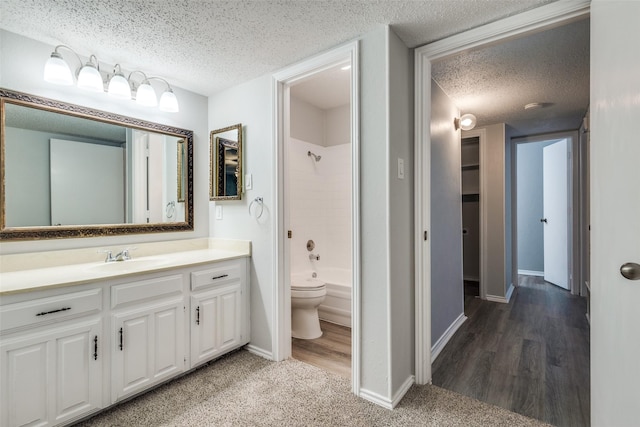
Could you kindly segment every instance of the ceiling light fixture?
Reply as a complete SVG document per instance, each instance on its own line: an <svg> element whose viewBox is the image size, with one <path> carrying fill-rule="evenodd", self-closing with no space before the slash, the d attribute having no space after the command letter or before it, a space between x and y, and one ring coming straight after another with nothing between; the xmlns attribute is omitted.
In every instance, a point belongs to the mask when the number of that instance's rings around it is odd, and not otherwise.
<svg viewBox="0 0 640 427"><path fill-rule="evenodd" d="M68 62L66 62L59 51L64 48L72 52L77 59L79 65L75 73L76 83L79 88L92 91L106 93L113 97L121 99L135 100L137 104L149 107L159 106L160 110L168 112L179 112L179 107L177 98L168 82L160 77L148 77L141 71L132 71L127 79L123 74L120 64L116 64L111 75L107 74L104 78L100 70L99 60L92 54L84 65L79 55L70 47L63 45L57 45L45 65L44 72L44 80L51 83L62 85L73 85L74 77ZM155 91L149 82L152 78L166 83L167 87L160 97L160 102L158 105L158 99ZM140 73L144 78L137 88L131 78L134 73ZM135 98L131 94L135 90Z"/></svg>
<svg viewBox="0 0 640 427"><path fill-rule="evenodd" d="M454 126L456 130L460 129L465 131L473 129L476 125L477 120L475 115L467 113L463 115L459 118L454 118Z"/></svg>

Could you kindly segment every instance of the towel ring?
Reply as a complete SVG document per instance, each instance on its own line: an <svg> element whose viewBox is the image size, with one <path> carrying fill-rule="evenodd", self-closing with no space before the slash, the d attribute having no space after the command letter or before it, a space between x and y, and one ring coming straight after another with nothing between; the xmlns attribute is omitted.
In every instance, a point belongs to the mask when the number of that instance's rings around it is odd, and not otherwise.
<svg viewBox="0 0 640 427"><path fill-rule="evenodd" d="M256 217L256 219L258 219L262 216L264 209L263 198L261 197L257 197L253 200L252 200L250 204L248 209L249 213L250 216L251 214L251 209L253 204L256 203L260 206L260 212Z"/></svg>

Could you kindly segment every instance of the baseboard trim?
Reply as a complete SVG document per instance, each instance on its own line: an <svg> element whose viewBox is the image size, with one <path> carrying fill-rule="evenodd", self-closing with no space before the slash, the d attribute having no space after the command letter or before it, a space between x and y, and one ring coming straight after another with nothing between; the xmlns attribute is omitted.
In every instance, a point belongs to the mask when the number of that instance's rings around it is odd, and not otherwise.
<svg viewBox="0 0 640 427"><path fill-rule="evenodd" d="M387 398L380 395L380 394L361 388L358 396L377 405L390 410L394 408L393 402Z"/></svg>
<svg viewBox="0 0 640 427"><path fill-rule="evenodd" d="M264 358L268 360L272 361L274 360L272 352L269 352L261 348L251 344L249 344L244 347L249 351L249 352L256 355Z"/></svg>
<svg viewBox="0 0 640 427"><path fill-rule="evenodd" d="M544 277L544 272L542 271L522 270L519 269L518 272L519 275L526 275L533 276Z"/></svg>
<svg viewBox="0 0 640 427"><path fill-rule="evenodd" d="M512 296L515 289L515 288L513 284L514 283L510 283L509 288L507 291L506 296L506 301L508 304Z"/></svg>
<svg viewBox="0 0 640 427"><path fill-rule="evenodd" d="M351 327L351 312L343 309L327 306L320 305L318 308L319 318L326 321L337 324L342 326Z"/></svg>
<svg viewBox="0 0 640 427"><path fill-rule="evenodd" d="M508 304L514 291L515 287L511 283L507 291L505 296L487 295L486 296L486 300L493 302L503 303Z"/></svg>
<svg viewBox="0 0 640 427"><path fill-rule="evenodd" d="M433 363L435 360L454 334L467 319L467 317L462 312L459 317L454 321L442 335L432 347L431 352L431 362Z"/></svg>
<svg viewBox="0 0 640 427"><path fill-rule="evenodd" d="M415 382L415 375L410 375L396 392L392 400L392 407L395 408L399 403Z"/></svg>

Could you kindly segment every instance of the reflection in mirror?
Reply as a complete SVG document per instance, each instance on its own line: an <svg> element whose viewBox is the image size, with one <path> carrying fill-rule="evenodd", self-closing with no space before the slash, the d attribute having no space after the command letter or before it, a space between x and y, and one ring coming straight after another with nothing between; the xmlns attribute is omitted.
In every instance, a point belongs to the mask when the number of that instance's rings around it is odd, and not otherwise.
<svg viewBox="0 0 640 427"><path fill-rule="evenodd" d="M193 229L192 186L192 132L15 92L0 89L2 144L2 202L0 239L20 239L76 237Z"/></svg>
<svg viewBox="0 0 640 427"><path fill-rule="evenodd" d="M212 131L210 143L210 200L240 200L242 197L242 125L238 124L233 126Z"/></svg>

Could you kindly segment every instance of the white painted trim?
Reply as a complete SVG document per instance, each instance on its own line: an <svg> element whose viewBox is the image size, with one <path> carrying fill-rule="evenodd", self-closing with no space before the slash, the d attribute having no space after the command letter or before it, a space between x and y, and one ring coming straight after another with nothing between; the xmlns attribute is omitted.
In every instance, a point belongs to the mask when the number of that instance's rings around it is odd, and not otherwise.
<svg viewBox="0 0 640 427"><path fill-rule="evenodd" d="M391 272L391 255L390 251L391 233L391 209L390 194L391 190L390 152L390 101L391 97L390 88L390 67L391 63L390 52L390 27L386 24L385 39L385 77L384 81L385 87L385 127L386 131L385 140L385 168L382 175L389 178L385 180L384 197L384 204L386 211L385 215L386 219L385 227L386 229L385 241L386 249L385 253L386 273L386 320L385 325L387 325L386 333L387 367L387 396L392 396L393 390L392 383L393 361L391 344L392 342L392 320L391 316L392 306L392 294L391 285L392 281Z"/></svg>
<svg viewBox="0 0 640 427"><path fill-rule="evenodd" d="M479 191L480 195L479 202L479 211L480 233L479 237L480 245L480 264L479 266L480 274L479 283L480 281L479 291L481 299L486 299L488 278L488 243L488 220L489 222L488 207L486 196L488 193L488 179L489 171L486 166L488 163L488 152L486 128L470 130L461 133L461 138L474 137L479 137Z"/></svg>
<svg viewBox="0 0 640 427"><path fill-rule="evenodd" d="M287 277L288 265L286 259L284 189L284 178L283 174L285 133L284 124L284 91L286 86L342 63L351 61L351 124L352 166L352 276L352 386L354 394L359 395L360 389L360 293L361 262L360 257L360 170L359 111L359 41L353 41L293 65L274 74L273 81L274 115L273 119L274 129L273 149L276 154L274 162L274 203L275 209L273 214L274 246L276 265L274 272L274 291L273 338L274 360L282 360L290 356L291 351L290 298L290 283Z"/></svg>
<svg viewBox="0 0 640 427"><path fill-rule="evenodd" d="M320 305L318 308L318 312L320 320L327 321L342 326L351 327L351 315L350 311L334 307Z"/></svg>
<svg viewBox="0 0 640 427"><path fill-rule="evenodd" d="M393 397L391 402L392 408L396 407L415 382L415 375L410 375L401 386L397 391Z"/></svg>
<svg viewBox="0 0 640 427"><path fill-rule="evenodd" d="M416 49L415 54L415 140L414 151L416 158L415 168L416 176L415 186L416 222L416 287L415 291L416 303L415 327L416 335L416 354L415 361L416 381L419 385L431 382L430 318L431 314L430 301L430 260L431 250L429 241L423 242L423 233L430 226L430 192L429 183L431 142L430 133L431 98L430 84L431 78L431 61L458 53L465 50L504 41L530 33L541 31L562 25L589 16L590 0L576 0L551 3L514 16L506 18Z"/></svg>
<svg viewBox="0 0 640 427"><path fill-rule="evenodd" d="M273 361L274 360L273 355L273 353L256 346L251 344L249 344L244 348L251 353L266 359L269 360Z"/></svg>
<svg viewBox="0 0 640 427"><path fill-rule="evenodd" d="M544 277L544 273L543 271L539 271L525 270L519 269L518 272L519 275L526 275L533 276Z"/></svg>
<svg viewBox="0 0 640 427"><path fill-rule="evenodd" d="M393 409L393 402L389 399L379 394L369 390L361 388L360 391L359 397L387 409Z"/></svg>
<svg viewBox="0 0 640 427"><path fill-rule="evenodd" d="M510 300L515 288L513 284L514 283L510 283L505 296L487 295L486 301L487 300L488 301L502 303L509 304Z"/></svg>
<svg viewBox="0 0 640 427"><path fill-rule="evenodd" d="M430 121L431 115L431 63L427 57L416 52L415 63L415 123L414 148L415 226L416 233L415 240L415 376L417 384L431 383L431 310L430 306L431 296L431 262L430 215L430 166L431 154Z"/></svg>
<svg viewBox="0 0 640 427"><path fill-rule="evenodd" d="M437 341L433 346L431 350L431 357L433 363L440 353L453 336L462 325L468 318L462 312L459 317L452 323Z"/></svg>

